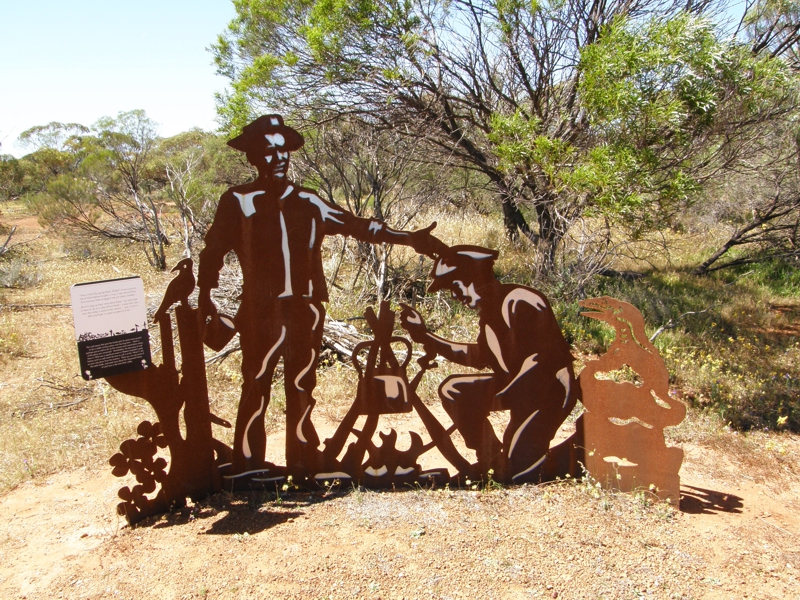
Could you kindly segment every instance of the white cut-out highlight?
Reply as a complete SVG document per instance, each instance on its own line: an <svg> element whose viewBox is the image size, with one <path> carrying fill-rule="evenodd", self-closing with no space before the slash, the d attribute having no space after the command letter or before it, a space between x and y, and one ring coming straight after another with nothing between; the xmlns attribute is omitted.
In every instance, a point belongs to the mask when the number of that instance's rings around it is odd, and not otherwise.
<svg viewBox="0 0 800 600"><path fill-rule="evenodd" d="M478 381L491 379L494 377L487 375L476 375L474 376L467 376L451 378L441 388L440 392L443 397L451 401L456 401L451 394L461 394L455 386L462 384L470 384Z"/></svg>
<svg viewBox="0 0 800 600"><path fill-rule="evenodd" d="M525 359L522 364L518 373L507 386L497 393L498 396L505 393L508 389L512 387L517 381L538 364L538 361L534 360L538 357L538 353L530 356Z"/></svg>
<svg viewBox="0 0 800 600"><path fill-rule="evenodd" d="M468 301L468 306L471 308L475 308L478 300L480 300L481 296L477 294L473 283L471 283L467 286L460 280L454 280L453 283L458 286L461 292L466 298Z"/></svg>
<svg viewBox="0 0 800 600"><path fill-rule="evenodd" d="M407 318L407 322L409 323L418 325L422 323L422 320L420 314L414 311L413 315Z"/></svg>
<svg viewBox="0 0 800 600"><path fill-rule="evenodd" d="M245 217L248 218L256 212L253 200L256 196L266 193L263 191L250 192L252 193L241 194L237 192L233 192L234 196L238 199L242 211Z"/></svg>
<svg viewBox="0 0 800 600"><path fill-rule="evenodd" d="M312 327L312 331L316 329L320 319L320 312L313 304L309 306L312 312L314 313L315 317L314 325Z"/></svg>
<svg viewBox="0 0 800 600"><path fill-rule="evenodd" d="M556 376L565 389L566 393L564 402L562 407L566 407L568 401L570 396L571 380L570 376L569 371L565 366L557 372Z"/></svg>
<svg viewBox="0 0 800 600"><path fill-rule="evenodd" d="M292 296L291 272L290 261L290 255L287 230L284 217L282 211L279 214L280 219L282 252L284 260L285 279L284 284L284 291L279 296L279 298L289 297Z"/></svg>
<svg viewBox="0 0 800 600"><path fill-rule="evenodd" d="M311 352L311 359L307 366L298 374L294 381L295 388L301 392L305 392L306 390L300 387L300 380L307 374L314 364L316 357L316 351L312 349Z"/></svg>
<svg viewBox="0 0 800 600"><path fill-rule="evenodd" d="M279 126L280 124L280 122L278 118L276 117L271 117L270 120L270 124L274 126Z"/></svg>
<svg viewBox="0 0 800 600"><path fill-rule="evenodd" d="M543 463L546 458L546 455L544 455L535 463L527 469L513 476L511 480L519 478L529 473L538 467Z"/></svg>
<svg viewBox="0 0 800 600"><path fill-rule="evenodd" d="M220 316L220 321L227 327L231 329L235 329L235 325L234 324L229 318L222 316Z"/></svg>
<svg viewBox="0 0 800 600"><path fill-rule="evenodd" d="M517 302L525 302L540 311L546 307L545 301L537 294L525 288L517 288L509 293L504 299L501 311L506 325L510 327L510 314L514 314Z"/></svg>
<svg viewBox="0 0 800 600"><path fill-rule="evenodd" d="M289 185L288 185L283 193L280 198L282 200L286 198L293 190L293 186Z"/></svg>
<svg viewBox="0 0 800 600"><path fill-rule="evenodd" d="M316 241L316 219L312 219L311 228L310 238L309 243L309 249L313 249L315 241Z"/></svg>
<svg viewBox="0 0 800 600"><path fill-rule="evenodd" d="M367 467L364 472L369 475L377 477L383 476L388 472L388 468L384 465L377 470L372 467Z"/></svg>
<svg viewBox="0 0 800 600"><path fill-rule="evenodd" d="M524 430L540 411L536 410L525 420L515 432L513 437L509 448L508 457L511 458L520 436Z"/></svg>
<svg viewBox="0 0 800 600"><path fill-rule="evenodd" d="M339 215L343 214L342 211L334 209L328 205L315 194L304 192L299 192L299 196L307 199L319 209L323 222L329 220L343 225L343 222L331 215Z"/></svg>
<svg viewBox="0 0 800 600"><path fill-rule="evenodd" d="M308 293L303 297L307 298L311 298L313 294L313 281L309 278Z"/></svg>
<svg viewBox="0 0 800 600"><path fill-rule="evenodd" d="M254 477L253 476L252 481L257 482L270 482L283 480L286 477L281 475L281 476L272 477L266 478L258 478Z"/></svg>
<svg viewBox="0 0 800 600"><path fill-rule="evenodd" d="M438 277L438 276L442 276L455 270L456 268L455 266L451 266L447 265L444 261L437 262L437 263L434 275Z"/></svg>
<svg viewBox="0 0 800 600"><path fill-rule="evenodd" d="M509 370L504 361L497 336L491 327L487 324L485 327L486 339L490 349L496 358L500 366L504 371L509 372Z"/></svg>
<svg viewBox="0 0 800 600"><path fill-rule="evenodd" d="M383 225L382 223L378 221L372 220L369 225L368 229L371 233L375 234L383 229Z"/></svg>
<svg viewBox="0 0 800 600"><path fill-rule="evenodd" d="M279 133L273 134L265 134L265 138L271 147L282 147L285 143L285 139L283 135Z"/></svg>
<svg viewBox="0 0 800 600"><path fill-rule="evenodd" d="M482 252L474 251L458 251L457 254L470 257L474 259L480 260L489 258L493 258L492 254Z"/></svg>
<svg viewBox="0 0 800 600"><path fill-rule="evenodd" d="M223 478L228 479L234 479L251 475L255 473L268 473L270 469L255 469L257 470L252 470L232 475L224 475Z"/></svg>
<svg viewBox="0 0 800 600"><path fill-rule="evenodd" d="M400 476L407 475L414 472L415 468L414 467L402 468L398 466L395 471L395 475Z"/></svg>
<svg viewBox="0 0 800 600"><path fill-rule="evenodd" d="M425 334L430 338L440 342L450 347L452 351L462 353L468 353L468 345L454 342L447 340L436 335L431 333Z"/></svg>
<svg viewBox="0 0 800 600"><path fill-rule="evenodd" d="M436 475L440 475L449 476L449 471L445 468L438 468L434 469L425 470L420 472L420 478Z"/></svg>
<svg viewBox="0 0 800 600"><path fill-rule="evenodd" d="M304 422L308 415L311 409L311 404L306 409L296 428L296 435L299 440L303 443L307 443L307 440L304 435L302 431L302 427Z"/></svg>
<svg viewBox="0 0 800 600"><path fill-rule="evenodd" d="M257 375L256 375L255 379L259 379L265 372L267 367L268 362L272 356L277 350L285 339L286 331L286 327L282 325L280 336L278 340L268 352L265 357L263 361L261 369Z"/></svg>
<svg viewBox="0 0 800 600"><path fill-rule="evenodd" d="M407 398L405 382L400 377L389 375L383 376L375 376L374 379L384 382L384 387L387 398L392 399L396 399L402 395L403 399Z"/></svg>
<svg viewBox="0 0 800 600"><path fill-rule="evenodd" d="M262 413L264 408L265 402L264 396L262 394L261 399L260 408L252 415L247 424L244 431L243 442L243 453L246 459L250 459L252 457L252 453L250 447L248 437L250 428L252 424L258 416Z"/></svg>
<svg viewBox="0 0 800 600"><path fill-rule="evenodd" d="M334 479L339 478L339 479L343 478L352 479L351 475L341 471L337 472L319 473L314 476L315 479L319 480Z"/></svg>
<svg viewBox="0 0 800 600"><path fill-rule="evenodd" d="M603 457L603 462L613 463L620 467L635 467L639 464L629 461L625 458L621 458L621 459L617 457L612 455L613 456L607 456Z"/></svg>
<svg viewBox="0 0 800 600"><path fill-rule="evenodd" d="M271 163L274 157L273 155L267 155L266 154L265 159L268 164Z"/></svg>

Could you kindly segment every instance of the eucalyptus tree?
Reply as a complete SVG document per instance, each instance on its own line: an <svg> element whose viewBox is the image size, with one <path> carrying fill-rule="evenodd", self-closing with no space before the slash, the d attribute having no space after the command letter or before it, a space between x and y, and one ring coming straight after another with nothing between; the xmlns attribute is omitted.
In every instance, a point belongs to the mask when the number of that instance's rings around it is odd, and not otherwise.
<svg viewBox="0 0 800 600"><path fill-rule="evenodd" d="M165 244L169 243L163 228L161 210L156 201L159 184L152 176L150 162L157 139L156 126L141 109L119 113L116 118L107 117L100 120L89 130L81 126L81 136L71 136L60 146L61 136L49 135L55 128L51 125L33 129L43 144L32 154L48 153L71 161L72 167L66 172L56 171L46 182L43 190L28 200L43 222L63 226L101 237L131 239L142 243L149 262L158 269L166 269Z"/></svg>
<svg viewBox="0 0 800 600"><path fill-rule="evenodd" d="M150 170L155 180L160 180L162 195L174 204L180 220L179 228L184 246L184 256L192 257L196 249L196 243L203 239L213 219L219 197L227 188L244 183L251 178L251 167L242 159L243 155L227 146L222 136L197 129L193 129L159 141L154 154Z"/></svg>
<svg viewBox="0 0 800 600"><path fill-rule="evenodd" d="M11 155L0 154L0 201L7 201L17 199L21 194L25 174L23 166L18 159Z"/></svg>
<svg viewBox="0 0 800 600"><path fill-rule="evenodd" d="M237 15L213 47L219 72L230 78L232 91L221 99L220 112L234 130L262 111L282 110L299 124L314 125L319 114L356 116L369 125L416 138L426 145L428 163L450 163L478 172L491 182L509 237L526 236L536 243L543 268L553 270L564 236L576 222L588 216L602 217L609 227L626 224L636 233L663 225L680 210L700 198L705 183L748 149L747 141L764 122L793 110L793 88L780 59L758 52L719 29L704 17L720 7L707 2L683 3L666 0L578 0L523 2L516 0L385 0L350 3L327 0L261 0L235 3Z"/></svg>

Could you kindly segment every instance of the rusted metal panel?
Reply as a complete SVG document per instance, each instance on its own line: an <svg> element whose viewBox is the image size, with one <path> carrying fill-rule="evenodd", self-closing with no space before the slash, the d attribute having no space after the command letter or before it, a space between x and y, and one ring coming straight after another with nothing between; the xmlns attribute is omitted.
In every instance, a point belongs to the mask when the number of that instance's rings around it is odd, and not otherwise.
<svg viewBox="0 0 800 600"><path fill-rule="evenodd" d="M686 406L669 395L669 375L662 359L646 335L641 313L631 304L608 297L583 300L580 304L587 310L581 314L607 323L615 329L616 335L607 352L596 360L589 361L580 375L580 380L586 412L582 415L585 433L586 467L593 477L602 483L626 491L649 490L676 503L680 497L679 471L683 457L683 450L665 445L664 427L677 425L685 418ZM626 368L638 376L638 380L617 382L609 375Z"/></svg>
<svg viewBox="0 0 800 600"><path fill-rule="evenodd" d="M163 364L148 370L107 379L116 389L148 400L157 412L158 422L141 424L138 438L126 441L111 461L115 475L136 474L139 485L121 490L120 512L133 522L214 490L271 485L291 475L294 482L310 486L335 477L377 487L434 480L456 484L490 479L505 483L541 482L580 472L585 436L593 451L585 458L590 472L598 478L621 474L614 482L627 488L650 481L669 494L676 490L680 451L664 447L662 428L683 418L683 409L666 395L666 369L643 335L641 316L631 307L610 299L589 300L583 305L596 311L586 315L608 321L619 333L609 353L575 377L573 358L546 296L532 287L498 282L492 270L498 252L477 246L447 246L430 233L435 225L416 232L397 231L376 220L359 218L287 179L290 153L303 146L303 138L277 115L265 115L247 126L229 145L243 152L258 172L256 180L224 192L200 257L196 282L191 260L182 260L155 316L161 331ZM478 314L479 335L469 343L447 340L427 328L422 313L403 304L399 321L409 338L393 335L397 316L386 301L364 313L375 339L359 344L351 356L360 376L351 406L333 434L322 443L314 424L316 374L328 296L322 268L321 243L325 235L348 235L364 242L402 244L434 259L429 291L445 290ZM211 424L231 425L210 413L202 345L220 351L237 331L241 342L243 383L232 448L213 438ZM286 400L286 465L266 461L265 414L272 395L273 372L282 357ZM221 315L211 299L226 254L235 251L243 272L241 304L236 316ZM473 369L469 373L449 375L437 388L446 419L438 418L416 393L423 374L436 367L436 357ZM408 432L411 445L400 451L396 430L377 432L381 416L415 413L424 426L424 433ZM598 380L593 375L622 361L641 373L647 385L640 389ZM588 411L572 436L551 448L551 441L582 395ZM169 309L175 305L182 360L178 377ZM423 471L419 458L435 448L449 464ZM414 343L425 351L414 379L407 378ZM508 423L498 436L489 417L498 411L507 415ZM612 455L638 461L636 469L606 460ZM669 408L641 408L654 393ZM610 416L643 421L621 426L607 420ZM188 303L196 283L200 291L196 309ZM156 451L169 447L169 465ZM477 458L458 445L453 438L460 437ZM182 438L179 423L182 412L187 434Z"/></svg>

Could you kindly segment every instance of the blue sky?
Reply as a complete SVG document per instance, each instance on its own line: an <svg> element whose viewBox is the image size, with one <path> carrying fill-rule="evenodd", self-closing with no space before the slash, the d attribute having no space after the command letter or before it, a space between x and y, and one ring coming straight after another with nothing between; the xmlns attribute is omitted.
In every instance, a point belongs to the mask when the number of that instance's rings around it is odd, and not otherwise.
<svg viewBox="0 0 800 600"><path fill-rule="evenodd" d="M0 17L0 152L21 156L26 151L15 144L17 135L30 127L55 121L80 123L89 126L102 116L114 116L121 111L144 109L150 118L158 122L160 135L172 135L196 126L208 130L216 128L214 92L224 90L227 80L216 75L211 54L206 50L236 14L230 0L140 0L136 2L113 0L1 0Z"/></svg>

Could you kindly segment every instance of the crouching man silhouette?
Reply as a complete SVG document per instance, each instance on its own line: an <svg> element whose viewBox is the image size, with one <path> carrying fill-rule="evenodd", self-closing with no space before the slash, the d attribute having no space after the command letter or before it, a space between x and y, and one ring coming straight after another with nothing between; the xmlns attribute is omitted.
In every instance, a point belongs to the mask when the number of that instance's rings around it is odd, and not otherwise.
<svg viewBox="0 0 800 600"><path fill-rule="evenodd" d="M559 427L573 409L580 394L573 368L573 358L547 299L536 290L521 285L501 284L493 275L493 265L498 252L476 246L454 246L441 252L434 265L429 291L448 290L466 306L478 311L480 331L476 343L464 343L445 340L427 329L420 314L408 306L403 307L401 323L414 341L423 345L428 355L439 355L452 362L477 369L490 369L491 373L459 374L448 376L437 390L444 408L463 437L468 448L476 451L479 474L486 474L491 467L497 480L516 483L540 480L550 444ZM510 419L501 443L488 418L491 411L510 411Z"/></svg>

